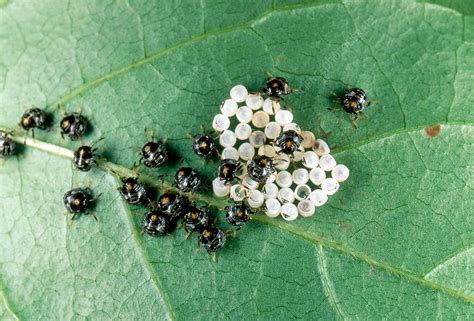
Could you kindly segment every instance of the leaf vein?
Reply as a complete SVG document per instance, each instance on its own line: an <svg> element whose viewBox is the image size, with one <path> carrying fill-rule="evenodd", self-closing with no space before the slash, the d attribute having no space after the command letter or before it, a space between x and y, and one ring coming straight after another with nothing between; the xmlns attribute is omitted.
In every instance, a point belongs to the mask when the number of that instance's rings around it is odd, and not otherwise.
<svg viewBox="0 0 474 321"><path fill-rule="evenodd" d="M11 305L8 300L3 290L0 289L0 297L2 300L5 308L15 320L20 321L20 319L17 314L13 311Z"/></svg>
<svg viewBox="0 0 474 321"><path fill-rule="evenodd" d="M474 296L469 295L427 279L411 271L403 269L375 259L361 252L326 238L319 234L308 232L296 226L290 225L285 222L272 219L262 215L254 217L254 221L256 221L278 229L306 240L313 244L317 244L322 246L349 256L385 271L400 278L403 278L413 283L419 284L430 289L464 300L471 303L474 303Z"/></svg>
<svg viewBox="0 0 474 321"><path fill-rule="evenodd" d="M447 287L418 275L411 271L396 267L384 262L379 261L365 254L326 238L318 234L310 233L282 221L274 220L262 215L257 215L253 220L295 235L312 243L320 245L347 255L381 269L391 274L410 281L466 301L474 304L474 297L451 288ZM37 140L28 139L18 132L6 127L0 126L0 130L5 130L14 134L13 138L16 142L30 146L62 157L71 158L72 152L68 149ZM410 128L403 128L387 134L377 136L367 140L338 149L334 154L351 150L394 135L420 130L429 125L423 125ZM100 162L99 167L103 171L114 173L116 181L121 176L134 175L133 171L129 169L111 162ZM169 303L160 281L154 272L150 261L145 259L145 265L154 283L163 295L163 299L169 310L172 314ZM225 200L216 201L213 197L196 193L194 198L202 200L213 206L219 207L223 207ZM167 183L159 184L150 177L142 174L141 179L150 184L158 188L169 188L173 189L172 185L166 186ZM127 210L129 220L135 240L139 244L139 236L129 210ZM442 125L465 126L474 126L474 124L468 123L452 123ZM143 257L147 257L142 246L138 245L139 249ZM175 319L173 314L171 319Z"/></svg>
<svg viewBox="0 0 474 321"><path fill-rule="evenodd" d="M124 205L124 207L129 225L132 232L135 243L143 259L144 266L146 270L150 276L151 280L156 287L159 292L169 320L177 320L175 315L169 299L159 278L156 272L154 271L149 258L147 254L144 249L140 240L140 234L136 228L136 225L133 220L132 214L128 206ZM119 181L117 176L114 176L116 185L118 185Z"/></svg>
<svg viewBox="0 0 474 321"><path fill-rule="evenodd" d="M327 271L325 254L321 244L316 247L317 255L318 267L320 274L320 276L324 291L328 298L331 306L337 314L340 320L346 320L342 310L338 304L336 295L334 287L332 283L329 278L328 272Z"/></svg>
<svg viewBox="0 0 474 321"><path fill-rule="evenodd" d="M296 4L284 6L276 9L274 8L268 10L256 17L241 24L235 25L229 27L208 32L204 32L166 48L134 61L127 65L92 80L83 83L52 103L48 106L50 107L64 104L76 97L104 82L119 76L129 71L158 59L176 50L209 38L220 35L247 29L262 21L263 21L273 14L279 12L286 12L301 9L317 7L323 5L317 1L303 4Z"/></svg>

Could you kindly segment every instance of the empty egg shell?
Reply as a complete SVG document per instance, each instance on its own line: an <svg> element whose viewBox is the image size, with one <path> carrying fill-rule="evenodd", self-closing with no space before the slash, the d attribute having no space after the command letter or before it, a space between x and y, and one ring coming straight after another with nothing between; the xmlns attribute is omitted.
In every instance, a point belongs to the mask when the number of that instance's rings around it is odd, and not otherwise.
<svg viewBox="0 0 474 321"><path fill-rule="evenodd" d="M292 221L296 219L298 216L298 211L297 207L294 204L290 203L286 203L281 206L280 212L283 218L288 221Z"/></svg>
<svg viewBox="0 0 474 321"><path fill-rule="evenodd" d="M229 159L238 160L239 158L239 152L233 147L227 147L222 151L221 158L222 159Z"/></svg>
<svg viewBox="0 0 474 321"><path fill-rule="evenodd" d="M249 143L256 148L258 148L264 145L266 141L266 137L264 133L261 131L260 131L257 130L252 132L249 138Z"/></svg>
<svg viewBox="0 0 474 321"><path fill-rule="evenodd" d="M272 199L267 199L265 202L266 211L265 211L267 216L274 218L278 216L280 214L281 204L277 199L271 198Z"/></svg>
<svg viewBox="0 0 474 321"><path fill-rule="evenodd" d="M267 98L263 103L263 110L270 115L273 115L281 109L280 104L272 99L271 98Z"/></svg>
<svg viewBox="0 0 474 321"><path fill-rule="evenodd" d="M217 114L214 118L212 124L212 126L216 131L221 132L228 129L230 125L230 121L229 118L222 114Z"/></svg>
<svg viewBox="0 0 474 321"><path fill-rule="evenodd" d="M248 95L248 91L245 86L241 85L237 85L230 89L230 97L237 102L240 103L245 101Z"/></svg>
<svg viewBox="0 0 474 321"><path fill-rule="evenodd" d="M233 131L228 130L226 130L222 132L219 138L219 142L222 147L231 147L235 145L236 141L236 136Z"/></svg>
<svg viewBox="0 0 474 321"><path fill-rule="evenodd" d="M319 156L321 156L326 155L330 153L330 149L328 145L325 141L321 139L317 139L314 144L312 148L315 153Z"/></svg>
<svg viewBox="0 0 474 321"><path fill-rule="evenodd" d="M327 178L322 182L321 186L321 190L327 194L328 195L332 195L336 193L339 188L339 182L333 178Z"/></svg>
<svg viewBox="0 0 474 321"><path fill-rule="evenodd" d="M239 122L244 123L248 123L252 120L253 114L253 112L249 107L245 106L241 106L243 107L239 107L236 113L236 116Z"/></svg>
<svg viewBox="0 0 474 321"><path fill-rule="evenodd" d="M230 191L230 185L226 185L223 180L220 180L219 178L215 178L212 183L214 195L218 197L224 197L228 195Z"/></svg>
<svg viewBox="0 0 474 321"><path fill-rule="evenodd" d="M236 101L232 99L227 99L221 104L220 109L222 114L228 117L231 117L235 115L237 111L238 107L238 105Z"/></svg>
<svg viewBox="0 0 474 321"><path fill-rule="evenodd" d="M307 200L301 200L298 204L297 208L298 208L299 215L300 215L303 217L309 217L315 214L315 206L311 201Z"/></svg>
<svg viewBox="0 0 474 321"><path fill-rule="evenodd" d="M301 131L299 134L302 136L303 140L301 145L305 148L311 148L314 146L315 142L315 136L312 132L308 131Z"/></svg>
<svg viewBox="0 0 474 321"><path fill-rule="evenodd" d="M249 138L252 133L252 129L249 124L244 123L240 123L236 126L235 130L235 134L238 140L245 140Z"/></svg>
<svg viewBox="0 0 474 321"><path fill-rule="evenodd" d="M252 124L257 128L264 128L269 123L270 119L269 115L266 113L262 111L257 111L253 116L252 120Z"/></svg>
<svg viewBox="0 0 474 321"><path fill-rule="evenodd" d="M327 202L328 198L327 194L323 191L321 189L317 189L313 191L312 191L309 196L308 199L317 207L319 207L323 205Z"/></svg>
<svg viewBox="0 0 474 321"><path fill-rule="evenodd" d="M349 176L349 170L345 165L341 164L339 164L334 167L331 172L331 176L339 182L344 182Z"/></svg>
<svg viewBox="0 0 474 321"><path fill-rule="evenodd" d="M263 98L259 95L254 94L250 94L246 97L245 101L247 106L253 110L257 110L261 108L263 104Z"/></svg>

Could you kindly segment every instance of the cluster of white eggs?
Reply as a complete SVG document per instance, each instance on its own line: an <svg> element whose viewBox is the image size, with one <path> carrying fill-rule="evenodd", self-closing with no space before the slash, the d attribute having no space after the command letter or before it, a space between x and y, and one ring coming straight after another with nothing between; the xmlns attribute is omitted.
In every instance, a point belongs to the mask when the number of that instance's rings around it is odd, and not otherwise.
<svg viewBox="0 0 474 321"><path fill-rule="evenodd" d="M218 197L225 197L229 196L236 202L246 202L251 208L258 209L263 208L267 216L275 218L280 215L286 220L290 221L295 219L299 216L308 217L314 215L316 208L325 204L329 196L335 194L339 188L339 184L347 179L349 175L349 170L345 165L337 164L335 159L330 154L330 149L327 143L320 139L316 139L313 133L309 131L302 131L298 125L293 122L293 115L291 111L281 108L280 103L270 98L264 99L261 94L251 94L243 85L237 85L230 90L230 99L225 100L220 107L221 112L215 116L212 125L215 130L220 133L219 142L223 149L221 153L221 159L231 159L242 162L243 168L238 183L227 184L218 177L213 181L213 192ZM247 175L247 165L255 155L264 155L273 159L276 171L270 176L266 182L260 184ZM278 152L279 148L271 144L281 133L288 130L293 130L303 137L301 148L291 156Z"/></svg>

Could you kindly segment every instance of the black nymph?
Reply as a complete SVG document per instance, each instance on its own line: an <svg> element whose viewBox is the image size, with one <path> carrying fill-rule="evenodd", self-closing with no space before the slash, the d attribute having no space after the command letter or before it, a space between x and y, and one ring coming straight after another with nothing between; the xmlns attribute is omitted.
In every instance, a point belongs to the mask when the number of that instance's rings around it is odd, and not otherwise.
<svg viewBox="0 0 474 321"><path fill-rule="evenodd" d="M46 129L46 115L44 111L38 108L32 108L27 110L26 110L22 116L20 122L21 127L27 131L31 130L32 132L33 138L34 136L34 129L38 128L39 129Z"/></svg>
<svg viewBox="0 0 474 321"><path fill-rule="evenodd" d="M74 153L74 163L77 169L81 170L86 172L90 170L92 166L96 164L95 158L95 153L96 149L91 147L92 146L80 146Z"/></svg>
<svg viewBox="0 0 474 321"><path fill-rule="evenodd" d="M226 239L225 232L221 229L216 227L210 226L203 229L198 239L199 243L205 248L208 253L212 253L223 247L225 243Z"/></svg>
<svg viewBox="0 0 474 321"><path fill-rule="evenodd" d="M265 181L276 171L273 164L273 160L269 157L264 155L260 155L255 157L254 157L247 167L247 171L249 176L254 180L260 183Z"/></svg>
<svg viewBox="0 0 474 321"><path fill-rule="evenodd" d="M365 91L359 88L353 88L346 91L341 99L341 102L344 107L344 109L347 113L356 114L364 110L368 105L367 95Z"/></svg>
<svg viewBox="0 0 474 321"><path fill-rule="evenodd" d="M191 206L186 208L184 212L183 218L184 226L185 230L189 232L196 231L200 231L206 227L209 222L209 217L207 212L203 210Z"/></svg>
<svg viewBox="0 0 474 321"><path fill-rule="evenodd" d="M249 221L251 220L251 218L249 214L251 213L249 208L244 204L234 204L227 207L226 208L226 218L229 223L229 224L240 227L244 225Z"/></svg>
<svg viewBox="0 0 474 321"><path fill-rule="evenodd" d="M75 188L65 193L63 198L64 204L69 213L74 214L72 219L75 219L76 215L81 214L90 214L89 210L91 205L97 198L94 198L90 189Z"/></svg>
<svg viewBox="0 0 474 321"><path fill-rule="evenodd" d="M161 166L169 159L169 154L164 144L160 142L148 141L142 148L140 154L144 164L148 167L152 168L156 168Z"/></svg>
<svg viewBox="0 0 474 321"><path fill-rule="evenodd" d="M223 159L219 167L219 176L220 180L223 180L226 184L231 182L234 181L242 167L241 163L233 159Z"/></svg>
<svg viewBox="0 0 474 321"><path fill-rule="evenodd" d="M303 137L293 130L288 130L283 132L279 135L279 136L275 141L275 145L280 148L280 149L279 153L283 153L289 155L293 155L293 153L300 149L301 144L303 140Z"/></svg>
<svg viewBox="0 0 474 321"><path fill-rule="evenodd" d="M166 192L160 196L158 202L158 209L169 216L175 218L182 216L185 205L185 201L177 194L169 192Z"/></svg>
<svg viewBox="0 0 474 321"><path fill-rule="evenodd" d="M276 98L278 99L282 97L281 96L289 94L291 90L286 79L281 77L277 77L273 78L270 78L262 89L263 93L269 97Z"/></svg>
<svg viewBox="0 0 474 321"><path fill-rule="evenodd" d="M142 184L138 183L138 179L133 177L122 179L123 186L119 189L122 196L128 203L133 204L143 204L148 200L147 191L145 187Z"/></svg>
<svg viewBox="0 0 474 321"><path fill-rule="evenodd" d="M214 156L217 152L216 145L214 140L210 135L206 134L197 134L193 139L193 151L199 156L205 158L209 158Z"/></svg>
<svg viewBox="0 0 474 321"><path fill-rule="evenodd" d="M64 116L60 123L61 136L64 138L65 135L69 137L72 140L79 140L84 134L86 130L87 126L87 122L86 118L79 113L74 113Z"/></svg>
<svg viewBox="0 0 474 321"><path fill-rule="evenodd" d="M0 157L10 156L10 155L14 154L16 148L16 144L7 133L3 132L0 132Z"/></svg>
<svg viewBox="0 0 474 321"><path fill-rule="evenodd" d="M181 190L185 192L189 192L193 191L200 185L201 181L201 180L200 176L198 172L189 167L182 167L176 172L175 177L175 182L177 187Z"/></svg>
<svg viewBox="0 0 474 321"><path fill-rule="evenodd" d="M144 231L150 235L157 236L172 232L176 224L171 218L158 210L152 209L147 213L145 218L143 222Z"/></svg>

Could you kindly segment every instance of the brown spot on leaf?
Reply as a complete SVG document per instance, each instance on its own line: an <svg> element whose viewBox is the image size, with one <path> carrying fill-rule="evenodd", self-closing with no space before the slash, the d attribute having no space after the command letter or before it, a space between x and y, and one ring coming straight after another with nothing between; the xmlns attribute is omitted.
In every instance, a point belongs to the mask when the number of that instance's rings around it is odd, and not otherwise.
<svg viewBox="0 0 474 321"><path fill-rule="evenodd" d="M437 136L438 136L441 131L441 125L435 125L425 128L425 132L429 137L433 138Z"/></svg>

